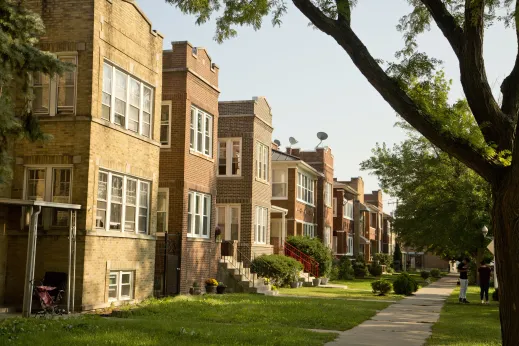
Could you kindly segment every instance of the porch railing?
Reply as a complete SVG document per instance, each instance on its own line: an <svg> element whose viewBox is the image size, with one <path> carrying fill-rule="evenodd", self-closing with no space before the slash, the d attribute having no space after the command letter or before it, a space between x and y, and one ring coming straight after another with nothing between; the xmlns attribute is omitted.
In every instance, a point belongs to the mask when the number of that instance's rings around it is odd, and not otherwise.
<svg viewBox="0 0 519 346"><path fill-rule="evenodd" d="M303 264L304 270L305 272L309 273L316 278L320 277L319 276L319 264L316 260L309 256L305 254L298 249L287 242L284 242L284 252L285 256L291 257Z"/></svg>

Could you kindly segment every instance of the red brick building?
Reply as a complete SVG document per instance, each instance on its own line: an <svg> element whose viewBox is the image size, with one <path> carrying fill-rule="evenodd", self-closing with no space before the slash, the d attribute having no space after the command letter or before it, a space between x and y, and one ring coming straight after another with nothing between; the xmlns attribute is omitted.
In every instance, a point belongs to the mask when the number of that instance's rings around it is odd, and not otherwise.
<svg viewBox="0 0 519 346"><path fill-rule="evenodd" d="M334 218L333 231L333 244L334 254L337 256L353 256L355 223L354 214L355 201L358 200L358 193L348 185L342 182L335 181L333 186L334 190L333 205L333 214Z"/></svg>

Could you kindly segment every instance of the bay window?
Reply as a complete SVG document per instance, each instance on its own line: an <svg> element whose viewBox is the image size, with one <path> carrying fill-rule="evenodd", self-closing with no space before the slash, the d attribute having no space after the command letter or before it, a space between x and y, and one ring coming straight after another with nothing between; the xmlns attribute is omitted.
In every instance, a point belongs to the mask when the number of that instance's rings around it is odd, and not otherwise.
<svg viewBox="0 0 519 346"><path fill-rule="evenodd" d="M301 201L313 205L314 203L314 181L308 176L298 171L298 185L297 198Z"/></svg>
<svg viewBox="0 0 519 346"><path fill-rule="evenodd" d="M154 90L152 88L128 73L104 61L103 68L102 101L102 109L101 118L111 122L128 130L142 135L146 137L151 137L151 128L154 94Z"/></svg>
<svg viewBox="0 0 519 346"><path fill-rule="evenodd" d="M272 174L272 199L280 199L287 198L288 183L287 180L287 171L280 169L273 169Z"/></svg>
<svg viewBox="0 0 519 346"><path fill-rule="evenodd" d="M190 137L190 150L204 155L209 157L213 157L212 151L213 135L213 117L209 114L199 109L192 105L191 110Z"/></svg>
<svg viewBox="0 0 519 346"><path fill-rule="evenodd" d="M241 176L241 138L235 139L230 138L230 139L219 139L218 156L218 175L223 176Z"/></svg>
<svg viewBox="0 0 519 346"><path fill-rule="evenodd" d="M348 220L353 220L354 217L353 212L353 201L349 201L345 199L344 198L343 205L343 218L350 219Z"/></svg>
<svg viewBox="0 0 519 346"><path fill-rule="evenodd" d="M208 239L210 235L211 207L211 195L190 191L188 194L188 223L187 236L191 238L203 238Z"/></svg>
<svg viewBox="0 0 519 346"><path fill-rule="evenodd" d="M141 180L132 177L105 171L100 171L98 175L98 183L96 209L96 228L100 229L132 233L148 234L149 214L150 183L146 181Z"/></svg>
<svg viewBox="0 0 519 346"><path fill-rule="evenodd" d="M257 206L256 209L255 232L255 243L262 244L266 244L267 240L267 235L268 213L268 208L261 207Z"/></svg>
<svg viewBox="0 0 519 346"><path fill-rule="evenodd" d="M315 224L307 223L303 223L303 236L314 238L315 236Z"/></svg>
<svg viewBox="0 0 519 346"><path fill-rule="evenodd" d="M261 180L265 181L269 181L269 168L270 148L267 146L257 141L256 158L256 177Z"/></svg>

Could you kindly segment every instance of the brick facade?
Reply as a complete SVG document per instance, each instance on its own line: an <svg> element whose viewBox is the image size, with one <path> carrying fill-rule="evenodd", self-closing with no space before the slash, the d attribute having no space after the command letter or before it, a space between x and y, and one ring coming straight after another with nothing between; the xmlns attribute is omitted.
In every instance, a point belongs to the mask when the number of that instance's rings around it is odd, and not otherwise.
<svg viewBox="0 0 519 346"><path fill-rule="evenodd" d="M14 149L15 162L11 193L12 198L26 199L26 176L28 167L68 167L72 169L71 202L83 206L78 213L77 230L76 308L84 310L108 306L108 285L110 270L122 270L132 272L134 277L130 301L139 301L152 295L155 247L156 201L158 188L159 138L158 115L161 100L162 36L152 29L150 22L132 0L78 0L50 1L29 0L24 3L40 15L45 23L46 33L39 43L41 49L74 57L77 61L74 110L72 115L40 116L41 129L54 137L46 142L30 143L23 141L17 143ZM142 234L96 229L98 177L100 168L106 171L137 178L150 183L147 212L146 234ZM102 119L103 69L104 60L152 88L150 134L146 137ZM8 245L4 303L15 305L21 304L27 244L27 225L21 224L21 208L9 207L6 223ZM68 263L68 228L50 227L39 230L35 279L41 279L46 271L66 272Z"/></svg>

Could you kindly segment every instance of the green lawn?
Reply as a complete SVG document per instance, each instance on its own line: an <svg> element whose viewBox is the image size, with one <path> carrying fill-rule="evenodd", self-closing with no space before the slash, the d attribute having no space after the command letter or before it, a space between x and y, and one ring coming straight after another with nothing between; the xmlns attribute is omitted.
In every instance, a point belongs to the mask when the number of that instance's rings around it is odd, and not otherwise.
<svg viewBox="0 0 519 346"><path fill-rule="evenodd" d="M120 345L258 345L321 345L336 338L336 333L321 333L311 332L306 329L347 330L361 323L389 305L383 302L357 302L333 299L302 299L283 297L267 297L258 295L232 294L195 297L179 297L148 301L137 308L124 310L124 318L105 318L93 315L61 320L13 319L0 322L0 340L16 337L10 344L17 345Z"/></svg>
<svg viewBox="0 0 519 346"><path fill-rule="evenodd" d="M458 303L459 289L456 289L448 299L442 310L439 322L433 326L433 332L426 345L459 346L496 346L501 345L499 313L497 302L490 302L490 305L480 305L479 288L475 287L469 287L469 294L466 296L470 304L462 304Z"/></svg>

